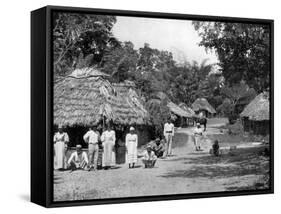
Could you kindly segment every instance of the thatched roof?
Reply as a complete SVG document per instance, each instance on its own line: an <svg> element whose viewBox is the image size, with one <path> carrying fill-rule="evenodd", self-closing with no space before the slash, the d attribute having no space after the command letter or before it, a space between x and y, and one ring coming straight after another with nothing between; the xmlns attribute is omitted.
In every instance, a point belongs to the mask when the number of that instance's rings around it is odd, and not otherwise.
<svg viewBox="0 0 281 214"><path fill-rule="evenodd" d="M187 111L176 104L169 99L167 95L163 92L157 92L156 94L152 95L152 99L165 100L167 101L167 106L171 112L175 115L182 117L186 117L189 118L193 117L193 116L192 112L188 111Z"/></svg>
<svg viewBox="0 0 281 214"><path fill-rule="evenodd" d="M104 78L103 74L101 72L96 76L91 75L89 76L85 75L84 77L81 75L77 78L71 75L54 84L54 123L58 125L59 124L71 126L78 125L87 126L98 123L105 115L108 120L112 120L116 124L131 125L135 124L140 125L149 123L149 115L138 96L133 87L122 84L112 84Z"/></svg>
<svg viewBox="0 0 281 214"><path fill-rule="evenodd" d="M255 97L245 108L240 115L242 117L247 117L250 119L248 120L260 121L265 120L269 120L270 116L269 115L269 94L268 92L264 92Z"/></svg>
<svg viewBox="0 0 281 214"><path fill-rule="evenodd" d="M197 99L196 99L192 105L192 108L194 111L205 110L212 114L216 113L216 110L211 106L207 100L208 99L203 98L199 98Z"/></svg>
<svg viewBox="0 0 281 214"><path fill-rule="evenodd" d="M107 74L102 72L97 69L93 67L86 67L84 68L76 69L68 76L71 77L77 78L94 77L103 77L105 78L111 76Z"/></svg>
<svg viewBox="0 0 281 214"><path fill-rule="evenodd" d="M195 116L195 112L189 107L184 103L180 103L178 106L190 114L191 117Z"/></svg>
<svg viewBox="0 0 281 214"><path fill-rule="evenodd" d="M181 117L185 117L189 118L193 117L193 114L192 114L187 111L183 109L179 106L172 102L168 102L168 104L167 105L171 112Z"/></svg>

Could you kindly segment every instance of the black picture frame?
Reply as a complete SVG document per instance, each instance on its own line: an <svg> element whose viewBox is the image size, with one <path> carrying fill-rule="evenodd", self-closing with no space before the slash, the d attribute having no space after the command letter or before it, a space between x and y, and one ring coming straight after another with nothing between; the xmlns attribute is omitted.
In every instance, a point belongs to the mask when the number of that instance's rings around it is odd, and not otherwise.
<svg viewBox="0 0 281 214"><path fill-rule="evenodd" d="M194 15L165 13L130 11L121 10L99 9L72 7L52 6L47 6L31 12L31 201L45 207L55 207L85 205L112 204L119 203L138 202L185 199L196 198L220 197L245 195L268 194L274 192L274 84L274 21L266 19L256 19L229 17ZM103 199L76 201L54 202L52 198L53 196L53 173L52 166L53 160L52 156L53 110L53 92L52 39L52 12L61 12L92 13L105 15L128 16L173 19L211 21L232 22L260 24L270 25L270 61L271 68L270 77L271 81L270 94L270 143L270 150L271 154L270 163L270 188L265 190L225 192L202 193L152 196L123 198Z"/></svg>

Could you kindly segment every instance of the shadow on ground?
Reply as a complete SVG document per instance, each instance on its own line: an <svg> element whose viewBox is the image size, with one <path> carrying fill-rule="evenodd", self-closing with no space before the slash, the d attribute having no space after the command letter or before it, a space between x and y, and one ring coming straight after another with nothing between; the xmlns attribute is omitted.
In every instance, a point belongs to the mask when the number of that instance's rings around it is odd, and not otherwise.
<svg viewBox="0 0 281 214"><path fill-rule="evenodd" d="M63 182L63 181L62 177L58 175L54 175L54 180L53 178L54 184L59 184Z"/></svg>
<svg viewBox="0 0 281 214"><path fill-rule="evenodd" d="M165 161L184 161L184 165L185 163L191 166L186 170L178 170L166 173L160 176L166 178L176 177L193 178L197 178L201 177L208 178L228 178L238 176L253 175L257 175L264 174L268 171L269 167L269 158L260 155L260 151L263 148L248 148L246 149L238 149L233 153L217 157L209 155L207 156L193 156L189 158L187 157L175 159L167 160Z"/></svg>
<svg viewBox="0 0 281 214"><path fill-rule="evenodd" d="M174 137L174 142L172 146L173 148L178 147L182 147L186 146L188 140L190 136L188 134L184 133L176 133Z"/></svg>

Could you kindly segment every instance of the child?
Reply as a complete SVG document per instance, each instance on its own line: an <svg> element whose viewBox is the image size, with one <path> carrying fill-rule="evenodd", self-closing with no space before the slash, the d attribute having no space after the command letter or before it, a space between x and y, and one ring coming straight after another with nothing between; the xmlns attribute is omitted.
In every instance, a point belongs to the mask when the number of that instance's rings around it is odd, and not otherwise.
<svg viewBox="0 0 281 214"><path fill-rule="evenodd" d="M213 145L212 146L213 150L213 154L216 156L219 156L219 145L218 140L215 140Z"/></svg>

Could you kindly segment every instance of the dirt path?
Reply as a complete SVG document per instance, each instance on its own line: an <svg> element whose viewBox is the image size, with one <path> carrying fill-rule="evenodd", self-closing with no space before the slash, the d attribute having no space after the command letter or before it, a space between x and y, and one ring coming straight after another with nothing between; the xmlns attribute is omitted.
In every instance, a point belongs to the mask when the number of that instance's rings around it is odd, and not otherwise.
<svg viewBox="0 0 281 214"><path fill-rule="evenodd" d="M219 158L208 155L211 143L207 136L203 140L203 151L195 152L194 150L191 127L177 130L178 143L173 150L174 155L166 159L158 159L155 168L151 169L144 169L140 162L137 164L137 168L129 170L127 164L119 165L114 169L105 171L105 170L92 172L77 171L70 173L68 171L62 172L55 172L54 183L54 197L55 201L66 200L74 200L103 198L124 197L138 196L159 195L189 193L207 192L226 191L250 186L263 176L264 172L268 167L268 160L261 164L256 155L251 156L253 150L245 151L246 155L242 153L237 156L229 157L228 156ZM218 132L217 128L208 128L206 135L214 132Z"/></svg>

